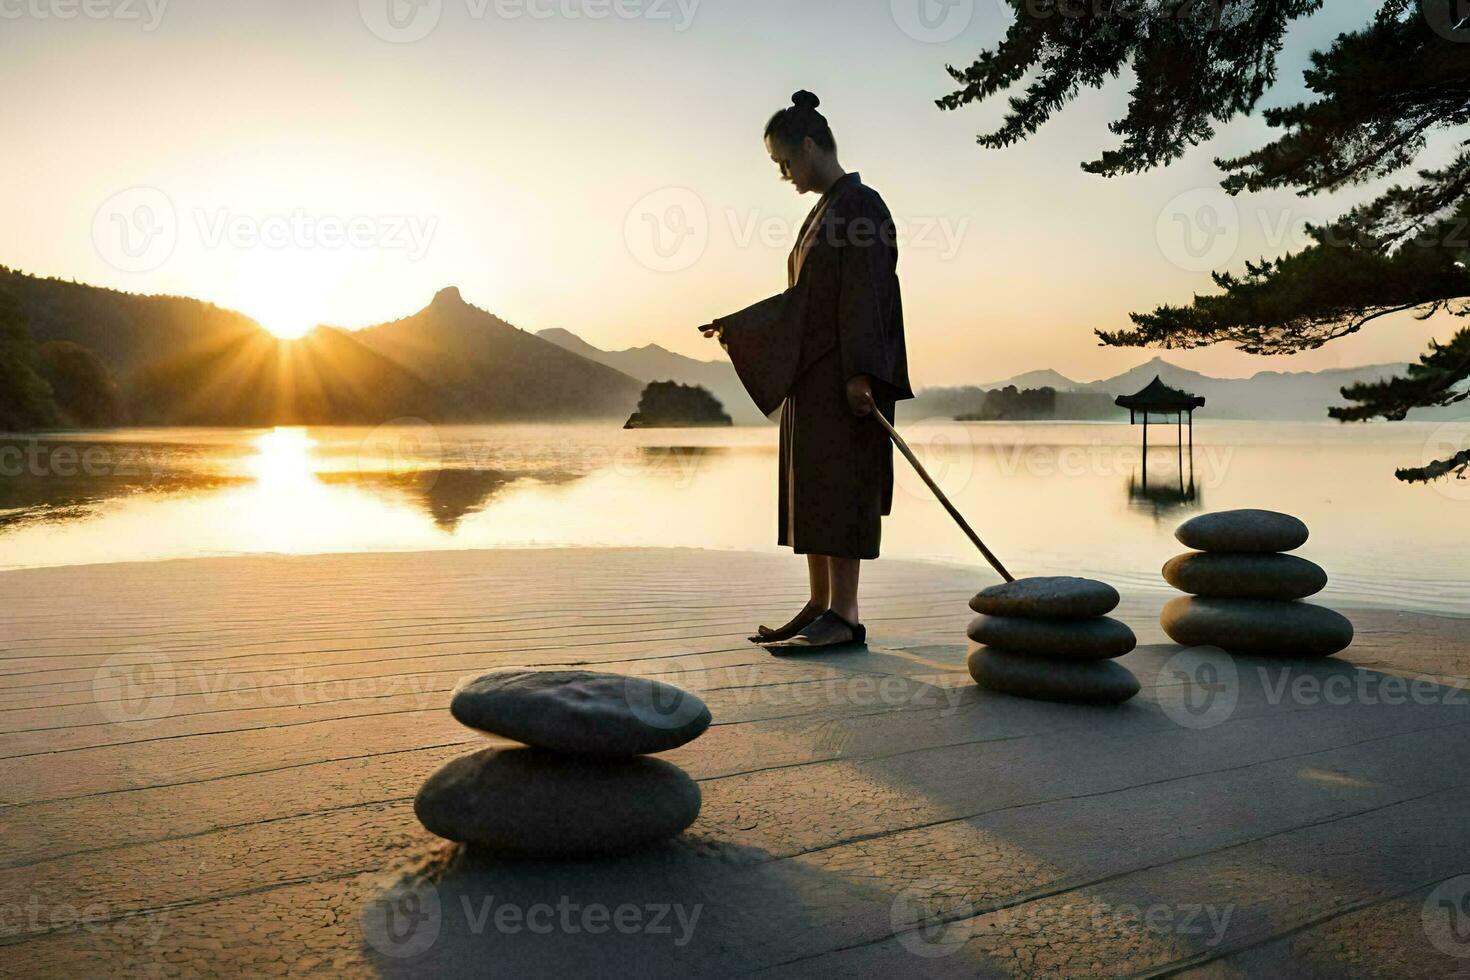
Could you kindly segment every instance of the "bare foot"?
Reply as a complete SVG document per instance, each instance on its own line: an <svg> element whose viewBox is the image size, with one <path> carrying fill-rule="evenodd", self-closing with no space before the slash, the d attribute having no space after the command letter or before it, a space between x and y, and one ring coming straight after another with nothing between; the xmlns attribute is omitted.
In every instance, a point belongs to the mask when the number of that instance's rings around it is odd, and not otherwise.
<svg viewBox="0 0 1470 980"><path fill-rule="evenodd" d="M825 604L810 599L805 606L786 624L774 630L764 625L758 627L758 634L749 638L753 642L760 643L788 639L794 636L825 612Z"/></svg>
<svg viewBox="0 0 1470 980"><path fill-rule="evenodd" d="M763 644L774 656L820 649L860 645L866 643L866 630L863 625L850 622L834 611L829 610L790 640Z"/></svg>

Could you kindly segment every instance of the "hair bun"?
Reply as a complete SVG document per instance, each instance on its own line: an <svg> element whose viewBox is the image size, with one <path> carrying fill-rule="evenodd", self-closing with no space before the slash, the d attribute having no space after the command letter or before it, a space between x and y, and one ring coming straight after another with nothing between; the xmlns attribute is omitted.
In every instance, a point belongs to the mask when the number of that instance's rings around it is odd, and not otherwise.
<svg viewBox="0 0 1470 980"><path fill-rule="evenodd" d="M816 110L820 105L820 99L813 92L802 90L795 93L792 97L793 106L804 109Z"/></svg>

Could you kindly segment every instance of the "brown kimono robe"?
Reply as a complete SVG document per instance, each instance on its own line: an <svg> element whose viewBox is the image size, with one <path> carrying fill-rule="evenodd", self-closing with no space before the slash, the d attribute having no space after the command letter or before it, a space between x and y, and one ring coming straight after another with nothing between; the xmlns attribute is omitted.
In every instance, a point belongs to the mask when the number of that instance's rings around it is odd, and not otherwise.
<svg viewBox="0 0 1470 980"><path fill-rule="evenodd" d="M840 178L819 201L806 220L788 261L788 290L714 323L744 386L764 414L782 407L778 483L778 543L798 553L869 559L879 557L881 517L891 511L893 484L892 446L875 419L855 416L846 401L846 381L857 375L870 375L877 408L892 421L895 402L913 397L907 370L894 221L879 195L852 173Z"/></svg>

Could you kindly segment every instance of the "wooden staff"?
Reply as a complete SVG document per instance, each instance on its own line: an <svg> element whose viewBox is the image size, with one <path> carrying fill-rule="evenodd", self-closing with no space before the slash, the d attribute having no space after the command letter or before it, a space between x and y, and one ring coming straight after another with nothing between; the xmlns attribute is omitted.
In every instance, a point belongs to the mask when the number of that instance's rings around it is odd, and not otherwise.
<svg viewBox="0 0 1470 980"><path fill-rule="evenodd" d="M876 405L871 403L872 414L882 426L900 451L907 459L949 513L994 569L1008 582L1014 582L1014 578L982 541L930 476L903 439L878 409Z"/></svg>

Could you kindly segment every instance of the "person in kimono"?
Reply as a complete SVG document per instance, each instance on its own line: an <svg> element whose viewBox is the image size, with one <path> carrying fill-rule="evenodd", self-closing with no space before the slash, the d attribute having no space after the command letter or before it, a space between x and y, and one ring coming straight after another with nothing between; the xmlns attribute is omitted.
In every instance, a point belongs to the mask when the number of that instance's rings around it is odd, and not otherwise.
<svg viewBox="0 0 1470 980"><path fill-rule="evenodd" d="M894 222L880 195L839 164L835 139L814 95L803 90L771 118L765 130L765 144L782 177L800 193L820 196L804 222L788 260L786 291L701 328L706 337L717 337L729 354L742 383L762 412L780 411L778 490L778 543L807 558L810 598L790 621L776 629L761 626L751 641L783 649L805 649L865 642L858 602L860 561L879 557L881 518L890 513L893 493L893 460L890 439L871 413L878 411L891 421L897 400L913 398L907 368Z"/></svg>

